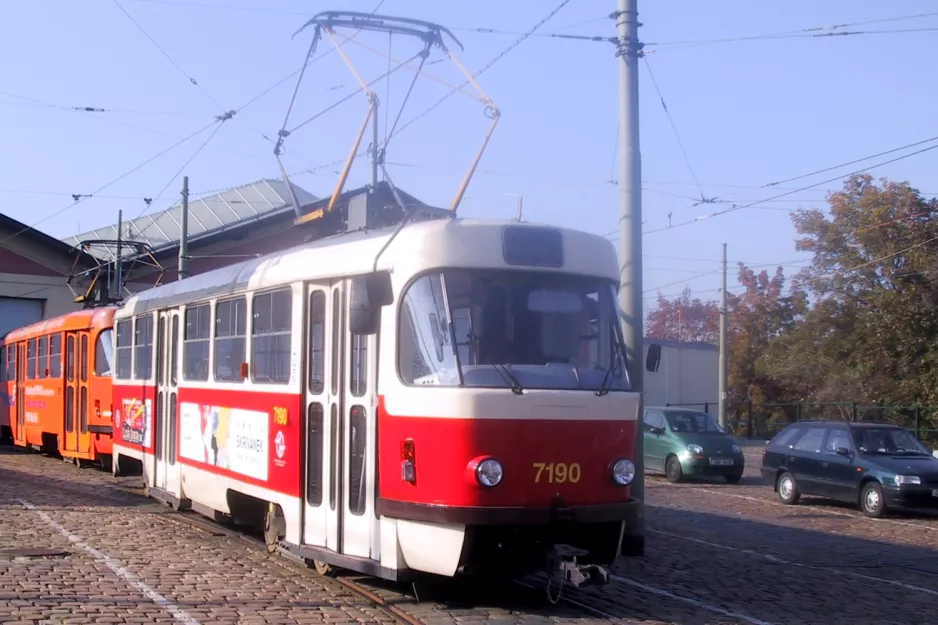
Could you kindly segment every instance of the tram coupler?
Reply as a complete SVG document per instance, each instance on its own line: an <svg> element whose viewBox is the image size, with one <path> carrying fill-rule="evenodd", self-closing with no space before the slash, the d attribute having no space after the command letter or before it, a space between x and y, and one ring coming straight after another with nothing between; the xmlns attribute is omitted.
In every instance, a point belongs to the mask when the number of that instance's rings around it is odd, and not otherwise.
<svg viewBox="0 0 938 625"><path fill-rule="evenodd" d="M595 586L602 586L608 584L609 580L609 574L605 569L595 564L579 564L574 556L569 556L555 560L555 571L559 571L562 575L564 581L570 583L576 588Z"/></svg>

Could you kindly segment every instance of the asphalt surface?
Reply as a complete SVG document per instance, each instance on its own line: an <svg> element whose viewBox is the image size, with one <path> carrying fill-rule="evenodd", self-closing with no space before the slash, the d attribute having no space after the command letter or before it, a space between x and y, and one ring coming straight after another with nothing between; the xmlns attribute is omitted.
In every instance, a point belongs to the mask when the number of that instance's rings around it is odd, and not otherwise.
<svg viewBox="0 0 938 625"><path fill-rule="evenodd" d="M624 561L612 571L612 582L604 588L577 590L565 587L559 604L547 603L543 578L533 577L506 588L433 594L417 604L409 587L373 582L370 589L420 621L433 625L507 625L517 623L599 623L700 625L751 624L889 625L938 622L938 515L920 514L873 521L850 507L803 498L798 506L784 506L758 478L759 449L748 449L746 478L735 487L716 481L673 485L651 474L646 479L648 545L645 558ZM393 620L364 597L258 546L187 523L171 510L138 495L139 478L116 479L96 469L78 469L61 461L0 446L0 549L52 550L39 555L0 551L0 623L387 623Z"/></svg>

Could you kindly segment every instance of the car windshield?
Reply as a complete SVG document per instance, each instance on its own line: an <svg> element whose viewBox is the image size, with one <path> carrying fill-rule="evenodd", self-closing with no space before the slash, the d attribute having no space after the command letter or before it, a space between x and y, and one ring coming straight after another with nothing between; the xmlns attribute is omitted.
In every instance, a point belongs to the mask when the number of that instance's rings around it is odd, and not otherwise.
<svg viewBox="0 0 938 625"><path fill-rule="evenodd" d="M931 455L930 451L907 430L899 428L871 428L863 427L853 429L854 441L861 454L913 455Z"/></svg>
<svg viewBox="0 0 938 625"><path fill-rule="evenodd" d="M400 320L399 369L402 379L409 384L459 386L597 390L604 385L614 392L629 389L617 314L615 283L604 279L547 272L508 270L452 270L420 276L403 294Z"/></svg>
<svg viewBox="0 0 938 625"><path fill-rule="evenodd" d="M667 411L665 416L672 431L676 432L685 433L722 434L723 431L713 418L707 413L695 411Z"/></svg>

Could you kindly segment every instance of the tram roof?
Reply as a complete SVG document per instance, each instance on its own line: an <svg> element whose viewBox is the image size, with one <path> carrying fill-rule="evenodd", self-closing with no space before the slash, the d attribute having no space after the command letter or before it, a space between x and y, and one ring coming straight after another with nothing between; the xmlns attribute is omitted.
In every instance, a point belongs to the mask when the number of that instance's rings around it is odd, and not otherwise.
<svg viewBox="0 0 938 625"><path fill-rule="evenodd" d="M12 343L61 332L93 329L110 327L114 315L117 309L116 305L103 307L83 309L67 313L12 330L0 339L0 343Z"/></svg>
<svg viewBox="0 0 938 625"><path fill-rule="evenodd" d="M293 282L341 278L365 274L374 269L374 260L398 227L344 233L320 239L139 292L127 299L118 315L139 314L189 303L238 294L248 290L271 288ZM475 267L506 268L502 253L502 232L506 226L550 228L563 234L564 266L559 269L551 267L528 267L532 270L548 270L618 279L618 266L615 248L609 240L600 236L568 228L510 221L452 218L417 222L406 225L382 253L377 266L378 270L402 270L406 273L437 267L467 265Z"/></svg>

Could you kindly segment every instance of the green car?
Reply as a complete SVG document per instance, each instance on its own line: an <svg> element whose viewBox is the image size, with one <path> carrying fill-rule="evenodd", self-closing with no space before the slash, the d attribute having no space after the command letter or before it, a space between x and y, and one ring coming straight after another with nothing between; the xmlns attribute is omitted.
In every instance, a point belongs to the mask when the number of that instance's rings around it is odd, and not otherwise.
<svg viewBox="0 0 938 625"><path fill-rule="evenodd" d="M724 432L709 413L678 407L659 407L651 406L644 409L644 465L646 470L663 471L670 482L680 482L685 476L702 477L723 477L727 483L736 484L741 480L745 466L743 452L733 437Z"/></svg>

